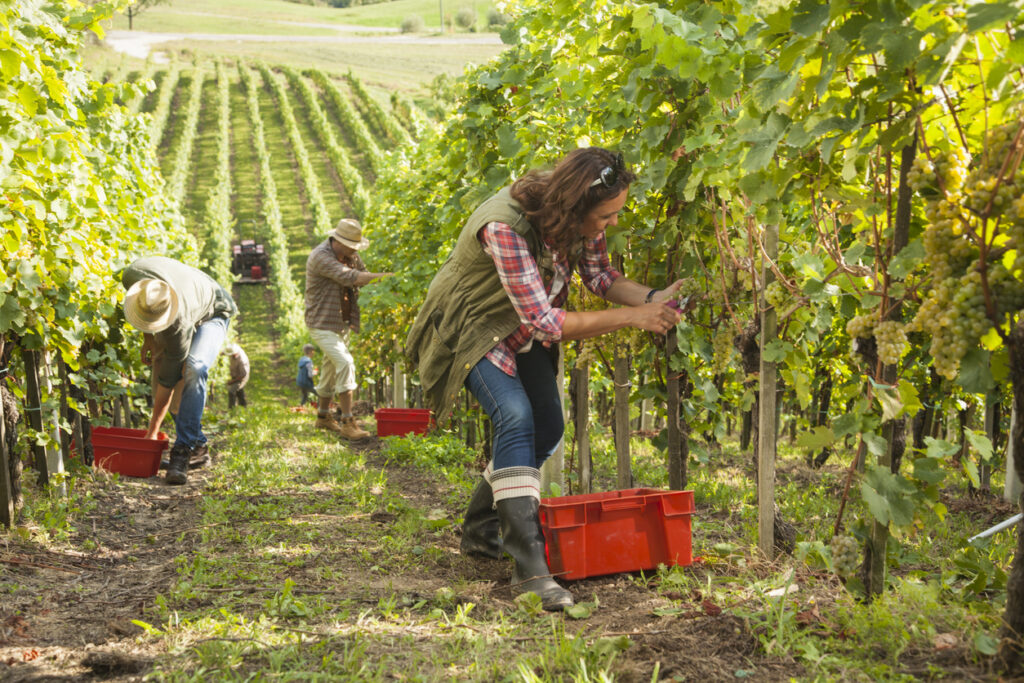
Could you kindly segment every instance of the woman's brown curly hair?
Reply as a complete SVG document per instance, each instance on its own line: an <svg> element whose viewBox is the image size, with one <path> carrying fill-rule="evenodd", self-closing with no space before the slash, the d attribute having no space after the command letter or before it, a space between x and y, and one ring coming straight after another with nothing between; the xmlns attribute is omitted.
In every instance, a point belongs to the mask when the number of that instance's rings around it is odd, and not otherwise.
<svg viewBox="0 0 1024 683"><path fill-rule="evenodd" d="M620 194L635 179L635 175L626 168L621 155L599 147L589 147L574 150L565 156L552 171L531 170L512 185L511 196L524 208L526 216L557 254L571 258L578 252L583 240L579 231L584 219L595 206Z"/></svg>

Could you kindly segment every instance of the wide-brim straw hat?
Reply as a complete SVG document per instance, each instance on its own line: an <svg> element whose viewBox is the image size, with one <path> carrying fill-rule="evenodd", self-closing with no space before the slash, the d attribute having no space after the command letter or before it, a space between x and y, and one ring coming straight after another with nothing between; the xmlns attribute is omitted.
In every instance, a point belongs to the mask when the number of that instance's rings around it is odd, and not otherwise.
<svg viewBox="0 0 1024 683"><path fill-rule="evenodd" d="M139 330L148 333L158 333L169 327L177 318L179 306L178 294L172 286L163 280L155 279L142 279L131 285L125 297L123 306L126 320Z"/></svg>
<svg viewBox="0 0 1024 683"><path fill-rule="evenodd" d="M360 222L354 219L344 218L339 220L335 228L328 236L333 238L352 249L357 250L365 249L369 245L369 241L362 236L362 231Z"/></svg>

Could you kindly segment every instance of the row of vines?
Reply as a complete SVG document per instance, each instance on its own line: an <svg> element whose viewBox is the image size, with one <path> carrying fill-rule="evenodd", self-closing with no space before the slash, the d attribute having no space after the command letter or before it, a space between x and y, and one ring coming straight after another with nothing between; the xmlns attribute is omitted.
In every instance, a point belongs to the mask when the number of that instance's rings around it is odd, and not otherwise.
<svg viewBox="0 0 1024 683"><path fill-rule="evenodd" d="M367 296L378 364L401 361L400 343L434 274L474 205L529 168L549 165L573 147L593 144L621 150L639 172L626 215L608 239L630 278L656 286L683 277L699 304L676 329L676 348L665 363L662 342L644 334L625 333L567 348L567 365L621 371L634 400L652 397L663 408L679 401L685 453L712 468L716 449L734 424L744 424L743 448L774 459L774 444L757 452L758 375L766 363L778 370L780 417L814 465L836 457L850 463L846 489L860 492L868 517L836 521L836 557L860 546L857 577L869 596L883 590L898 535L942 521L941 485L961 481L975 489L990 487L995 442L1007 441L1010 456L1024 452L1024 419L1006 435L1010 414L1024 415L1024 37L1020 3L876 2L593 2L585 13L569 0L526 1L509 8L515 18L503 35L510 49L457 83L457 110L440 130L398 158L381 178L368 223L389 227L377 235L371 256L379 269L402 271ZM1024 548L1021 544L1008 591L1004 636L1024 632ZM1008 666L1019 666L1020 650L1012 644L1001 653ZM774 335L760 328L767 311L778 321ZM579 308L601 305L579 296Z"/></svg>
<svg viewBox="0 0 1024 683"><path fill-rule="evenodd" d="M135 69L126 60L114 71L93 75L83 67L77 50L89 30L103 37L99 22L119 7L45 7L27 0L4 8L4 21L12 30L0 40L3 79L0 88L8 123L0 133L0 176L5 200L0 209L2 269L0 273L0 365L6 432L0 430L0 522L10 525L18 515L21 461L32 463L44 483L70 463L70 442L88 441L90 424L136 424L147 410L149 372L139 363L137 332L126 326L120 311L119 270L141 255L160 253L199 266L223 283L231 283L231 246L243 237L254 237L268 248L278 344L296 358L306 337L301 289L305 256L339 217L364 214L374 174L383 167L381 147L397 119L369 96L357 78L176 54L161 68L151 61ZM209 138L215 152L204 156L200 141ZM327 149L327 165L312 163ZM255 207L243 224L244 206Z"/></svg>

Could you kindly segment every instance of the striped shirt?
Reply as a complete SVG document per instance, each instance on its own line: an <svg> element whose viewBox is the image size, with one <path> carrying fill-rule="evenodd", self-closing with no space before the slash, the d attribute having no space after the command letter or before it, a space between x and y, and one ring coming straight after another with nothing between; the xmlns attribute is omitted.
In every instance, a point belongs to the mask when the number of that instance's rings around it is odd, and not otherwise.
<svg viewBox="0 0 1024 683"><path fill-rule="evenodd" d="M566 312L562 307L568 298L568 286L572 275L567 259L560 255L552 255L554 276L550 282L545 282L536 261L530 252L526 240L504 223L492 222L479 231L478 237L484 249L493 259L500 279L521 321L521 326L489 351L486 358L509 376L516 376L515 355L534 338L547 346L560 340ZM577 269L583 283L589 290L602 297L621 274L612 268L608 257L605 237L603 233L596 239L586 240ZM560 283L558 288L552 296L552 285Z"/></svg>
<svg viewBox="0 0 1024 683"><path fill-rule="evenodd" d="M358 274L365 269L357 253L343 261L339 260L331 245L331 240L327 239L312 250L306 263L305 320L307 327L332 331L340 334L350 329L359 332L359 313L355 283Z"/></svg>

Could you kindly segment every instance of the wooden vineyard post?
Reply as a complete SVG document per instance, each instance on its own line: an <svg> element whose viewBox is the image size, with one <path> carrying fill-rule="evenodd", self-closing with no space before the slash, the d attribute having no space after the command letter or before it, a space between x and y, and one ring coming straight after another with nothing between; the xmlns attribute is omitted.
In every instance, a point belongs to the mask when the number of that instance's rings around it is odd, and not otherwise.
<svg viewBox="0 0 1024 683"><path fill-rule="evenodd" d="M406 395L406 385L401 354L401 348L396 340L395 349L398 354L393 365L393 406L396 408L407 408Z"/></svg>
<svg viewBox="0 0 1024 683"><path fill-rule="evenodd" d="M565 450L563 438L554 452L541 467L541 488L542 494L546 491L550 491L552 485L556 485L559 489L564 489L564 480L563 475ZM564 353L563 344L558 344L559 351L556 375L557 379L559 398L559 403L561 407L564 420L565 416L566 393L564 384L565 370Z"/></svg>
<svg viewBox="0 0 1024 683"><path fill-rule="evenodd" d="M58 356L58 369L60 381L60 394L61 402L59 416L69 424L72 424L72 417L69 402L68 376L66 364L61 356ZM63 462L69 462L71 457L72 434L68 431L59 429L60 440L59 440Z"/></svg>
<svg viewBox="0 0 1024 683"><path fill-rule="evenodd" d="M61 473L65 472L63 454L60 448L46 447L45 451L47 460L47 468L48 474ZM42 380L47 396L54 396L52 381L53 371L49 352L44 350L42 354ZM61 440L60 427L60 410L59 405L48 414L49 423L52 428L51 434L55 443L60 444ZM66 485L62 480L59 485L61 495L66 495ZM116 401L113 407L115 414L117 411Z"/></svg>
<svg viewBox="0 0 1024 683"><path fill-rule="evenodd" d="M625 352L628 347L616 343L614 361L614 435L617 458L617 488L626 490L632 486L630 443L629 399L631 385L629 379L629 360Z"/></svg>
<svg viewBox="0 0 1024 683"><path fill-rule="evenodd" d="M14 517L14 504L9 465L9 455L6 448L6 404L0 399L0 523L9 528L13 525ZM0 336L0 360L4 357L3 353L5 344L4 340ZM0 381L4 380L6 369L0 367Z"/></svg>
<svg viewBox="0 0 1024 683"><path fill-rule="evenodd" d="M666 403L667 437L667 461L669 488L673 490L683 490L687 484L686 464L682 457L680 422L680 384L678 372L672 369L671 360L678 347L677 330L674 326L667 334L666 341L666 383L667 399Z"/></svg>
<svg viewBox="0 0 1024 683"><path fill-rule="evenodd" d="M761 327L758 430L758 479L757 484L759 547L766 557L774 558L774 540L775 511L774 494L776 449L777 445L776 396L777 374L775 363L765 361L765 347L777 337L777 312L768 306L764 296L765 287L775 279L766 259L776 260L778 251L778 225L770 225L765 228L764 243L766 258L762 265L761 310Z"/></svg>
<svg viewBox="0 0 1024 683"><path fill-rule="evenodd" d="M587 494L592 492L592 465L589 438L589 361L578 362L574 371L576 375L575 392L575 413L574 420L576 445L579 461L579 470L580 494Z"/></svg>
<svg viewBox="0 0 1024 683"><path fill-rule="evenodd" d="M1000 393L998 389L991 389L986 395L984 423L984 428L993 448L993 455L998 449L1000 432L999 425L1001 414ZM991 490L992 461L986 461L981 463L979 470L980 486L981 490L987 492Z"/></svg>
<svg viewBox="0 0 1024 683"><path fill-rule="evenodd" d="M39 380L39 373L38 352L24 348L22 354L26 375L26 410L29 426L37 432L44 432L41 411L41 396ZM32 448L36 469L39 474L38 481L41 486L45 486L49 483L48 462L46 447L33 442Z"/></svg>
<svg viewBox="0 0 1024 683"><path fill-rule="evenodd" d="M1015 432L1018 417L1015 404L1011 408L1010 428L1009 431L1010 437L1007 444L1006 467L1006 472L1003 497L1008 503L1017 504L1020 500L1023 486L1015 465L1016 461L1016 441L1012 436Z"/></svg>

